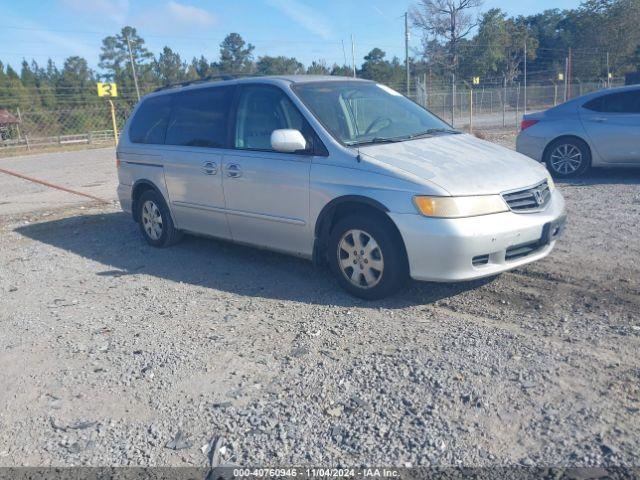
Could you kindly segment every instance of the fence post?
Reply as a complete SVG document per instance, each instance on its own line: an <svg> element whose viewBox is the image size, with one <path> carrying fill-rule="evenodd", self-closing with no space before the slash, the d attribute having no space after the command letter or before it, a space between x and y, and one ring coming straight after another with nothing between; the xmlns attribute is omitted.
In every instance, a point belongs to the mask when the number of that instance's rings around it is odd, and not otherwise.
<svg viewBox="0 0 640 480"><path fill-rule="evenodd" d="M507 88L506 75L504 78L503 94L502 103L503 110L502 114L502 120L503 128L506 128L506 105L507 97L506 99L507 93Z"/></svg>
<svg viewBox="0 0 640 480"><path fill-rule="evenodd" d="M469 133L472 134L473 132L473 89L471 86L469 89Z"/></svg>
<svg viewBox="0 0 640 480"><path fill-rule="evenodd" d="M21 112L19 107L16 108L17 116L19 122L16 126L17 128L18 140L20 143L21 137L21 133L20 124L22 123L22 119Z"/></svg>
<svg viewBox="0 0 640 480"><path fill-rule="evenodd" d="M452 84L451 115L451 125L454 126L455 116L455 98L456 94L455 81L455 74L456 73L452 74Z"/></svg>
<svg viewBox="0 0 640 480"><path fill-rule="evenodd" d="M113 101L109 98L107 98L108 101L110 105L110 107L112 123L114 138L115 145L117 148L118 142L118 135L116 119L115 112L115 107Z"/></svg>
<svg viewBox="0 0 640 480"><path fill-rule="evenodd" d="M517 91L516 89L517 94L516 103L516 113L515 118L516 130L518 125L519 111L520 89L520 84L518 81L517 87Z"/></svg>
<svg viewBox="0 0 640 480"><path fill-rule="evenodd" d="M429 90L427 87L427 82L426 73L423 73L423 86L425 94L425 108L429 109L430 94Z"/></svg>
<svg viewBox="0 0 640 480"><path fill-rule="evenodd" d="M444 118L446 111L446 93L443 93L442 96L442 117ZM452 125L453 127L453 122Z"/></svg>

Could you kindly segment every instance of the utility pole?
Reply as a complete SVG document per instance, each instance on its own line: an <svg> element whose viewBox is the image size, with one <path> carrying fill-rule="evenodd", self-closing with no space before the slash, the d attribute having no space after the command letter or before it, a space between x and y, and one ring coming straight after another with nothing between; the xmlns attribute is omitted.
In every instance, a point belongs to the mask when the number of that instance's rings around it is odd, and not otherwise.
<svg viewBox="0 0 640 480"><path fill-rule="evenodd" d="M352 60L352 64L353 76L354 78L356 77L356 73L355 54L355 50L353 34L351 34L351 40Z"/></svg>
<svg viewBox="0 0 640 480"><path fill-rule="evenodd" d="M572 78L572 49L573 48L569 47L568 60L567 78L568 92L568 99L570 99L572 94L572 86L571 82Z"/></svg>
<svg viewBox="0 0 640 480"><path fill-rule="evenodd" d="M606 54L606 73L607 77L606 78L606 82L607 88L610 88L611 87L611 83L610 81L611 77L610 70L609 51L607 51Z"/></svg>
<svg viewBox="0 0 640 480"><path fill-rule="evenodd" d="M341 42L342 44L342 48L344 60L343 65L347 66L347 60L345 48L344 41L342 38Z"/></svg>
<svg viewBox="0 0 640 480"><path fill-rule="evenodd" d="M568 99L568 81L569 63L569 59L567 56L565 59L564 85L564 100L562 101L566 102Z"/></svg>
<svg viewBox="0 0 640 480"><path fill-rule="evenodd" d="M409 37L408 16L408 12L405 12L404 16L405 22L405 55L406 77L406 93L409 97L410 87L409 50Z"/></svg>
<svg viewBox="0 0 640 480"><path fill-rule="evenodd" d="M131 47L130 41L128 35L124 35L127 43L131 67L136 91L138 101L140 101L140 95L137 77L134 60Z"/></svg>
<svg viewBox="0 0 640 480"><path fill-rule="evenodd" d="M524 115L526 115L527 111L527 39L525 35L524 50L524 108L523 106Z"/></svg>

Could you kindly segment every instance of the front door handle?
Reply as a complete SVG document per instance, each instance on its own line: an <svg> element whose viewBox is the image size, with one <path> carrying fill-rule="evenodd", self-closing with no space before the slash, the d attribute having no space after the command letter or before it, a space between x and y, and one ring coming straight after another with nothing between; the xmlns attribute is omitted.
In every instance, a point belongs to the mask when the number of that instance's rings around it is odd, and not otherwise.
<svg viewBox="0 0 640 480"><path fill-rule="evenodd" d="M599 123L603 123L607 122L607 118L605 117L594 117L591 119L595 122Z"/></svg>
<svg viewBox="0 0 640 480"><path fill-rule="evenodd" d="M237 164L228 164L226 168L228 178L229 177L236 178L241 177L242 173L240 166Z"/></svg>
<svg viewBox="0 0 640 480"><path fill-rule="evenodd" d="M210 161L206 161L202 163L202 171L204 174L211 175L215 175L217 172L217 164L214 162Z"/></svg>

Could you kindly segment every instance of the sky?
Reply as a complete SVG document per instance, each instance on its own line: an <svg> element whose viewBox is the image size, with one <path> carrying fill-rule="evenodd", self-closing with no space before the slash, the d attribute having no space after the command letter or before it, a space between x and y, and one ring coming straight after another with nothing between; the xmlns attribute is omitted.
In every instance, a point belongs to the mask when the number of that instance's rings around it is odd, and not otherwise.
<svg viewBox="0 0 640 480"><path fill-rule="evenodd" d="M389 58L396 56L404 59L404 12L416 4L416 0L149 0L0 0L0 60L18 68L23 58L36 60L42 65L51 57L60 68L65 58L74 55L84 56L92 68L97 69L102 37L117 33L125 25L135 26L149 48L156 55L166 44L187 60L203 54L211 60L217 59L220 41L230 32L239 32L246 41L255 45L254 55L293 56L307 65L313 60L323 59L328 65L351 63L351 34L354 39L356 64L360 65L365 55L374 47L382 48ZM580 0L485 0L482 11L498 7L513 15L536 13L549 8L576 8ZM417 48L420 44L420 31L411 29L410 48Z"/></svg>

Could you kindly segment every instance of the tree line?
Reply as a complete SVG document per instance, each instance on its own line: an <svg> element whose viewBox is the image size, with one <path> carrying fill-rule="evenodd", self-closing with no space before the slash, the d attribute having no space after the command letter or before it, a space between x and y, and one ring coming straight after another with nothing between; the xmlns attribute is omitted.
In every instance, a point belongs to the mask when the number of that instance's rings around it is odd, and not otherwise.
<svg viewBox="0 0 640 480"><path fill-rule="evenodd" d="M444 86L451 82L452 74L459 82L478 75L484 83L512 83L521 80L526 55L530 81L550 81L563 71L571 50L572 77L589 81L604 78L608 71L620 75L640 69L640 0L587 0L576 9L564 10L553 9L529 16L510 16L500 9L491 9L479 14L483 0L419 0L411 11L412 26L423 35L421 48L413 52L410 64L412 78L428 79L429 84ZM239 33L229 33L221 43L215 60L204 55L187 60L167 45L156 55L150 51L134 27L126 26L118 33L103 39L98 64L100 72L93 71L84 57L70 56L60 68L50 59L44 65L24 59L18 70L0 62L0 108L35 110L49 110L101 104L95 93L96 80L117 82L122 98L133 102L137 99L129 57L133 57L141 93L145 93L159 86L227 74L271 75L276 74L320 74L350 76L354 73L350 65L327 64L324 60L315 60L307 67L294 57L262 55L256 58L254 45L247 43ZM372 48L357 69L357 76L388 84L404 93L405 65L398 57L389 58L381 48Z"/></svg>
<svg viewBox="0 0 640 480"><path fill-rule="evenodd" d="M594 81L606 79L609 73L618 76L640 70L640 0L586 0L578 8L565 10L551 9L529 16L508 16L502 9L495 8L479 14L483 0L419 0L411 12L413 24L423 32L423 42L419 55L423 64L435 78L447 81L454 75L463 80L477 75L488 82L511 84L522 79L524 62L526 57L529 80L538 82L556 79L568 67L571 80Z"/></svg>

